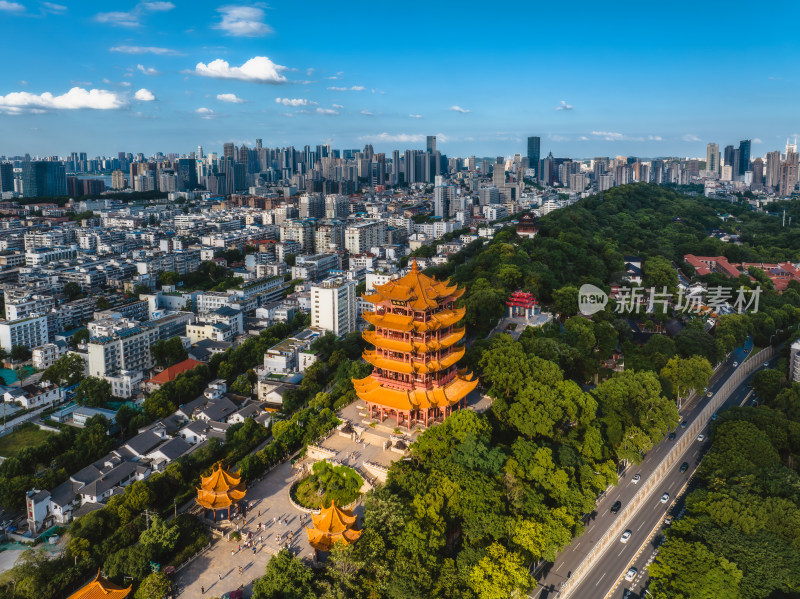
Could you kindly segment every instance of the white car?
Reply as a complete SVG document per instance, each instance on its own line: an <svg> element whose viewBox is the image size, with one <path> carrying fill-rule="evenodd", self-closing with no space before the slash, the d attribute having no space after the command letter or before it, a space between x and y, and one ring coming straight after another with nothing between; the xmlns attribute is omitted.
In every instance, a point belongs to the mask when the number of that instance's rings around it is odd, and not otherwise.
<svg viewBox="0 0 800 599"><path fill-rule="evenodd" d="M701 433L697 437L697 441L700 442L704 441L705 437L705 435Z"/></svg>
<svg viewBox="0 0 800 599"><path fill-rule="evenodd" d="M625 580L628 581L633 581L636 576L638 572L637 569L633 567L629 569L625 575Z"/></svg>
<svg viewBox="0 0 800 599"><path fill-rule="evenodd" d="M769 362L765 362L764 364L763 362L763 367L765 368L769 368Z"/></svg>
<svg viewBox="0 0 800 599"><path fill-rule="evenodd" d="M630 538L632 534L631 530L626 530L621 536L620 540L623 544L627 542Z"/></svg>
<svg viewBox="0 0 800 599"><path fill-rule="evenodd" d="M641 475L637 473L632 478L632 482L633 484L637 484L641 478Z"/></svg>
<svg viewBox="0 0 800 599"><path fill-rule="evenodd" d="M739 365L738 361L734 361L732 365L733 365L734 368L738 367Z"/></svg>
<svg viewBox="0 0 800 599"><path fill-rule="evenodd" d="M668 493L664 493L661 497L660 501L662 504L667 502L668 501L670 497Z"/></svg>

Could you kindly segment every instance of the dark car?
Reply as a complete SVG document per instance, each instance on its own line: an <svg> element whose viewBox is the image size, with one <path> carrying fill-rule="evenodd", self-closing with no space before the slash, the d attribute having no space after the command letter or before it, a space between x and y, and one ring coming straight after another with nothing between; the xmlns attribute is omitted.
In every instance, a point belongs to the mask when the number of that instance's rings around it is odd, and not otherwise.
<svg viewBox="0 0 800 599"><path fill-rule="evenodd" d="M621 501L618 500L612 505L610 509L610 513L614 514L618 512L620 510L621 506Z"/></svg>
<svg viewBox="0 0 800 599"><path fill-rule="evenodd" d="M681 428L686 428L688 424L688 422L686 421L682 421L680 425Z"/></svg>
<svg viewBox="0 0 800 599"><path fill-rule="evenodd" d="M687 470L688 470L689 465L687 462L683 462L680 467L680 472L684 472Z"/></svg>
<svg viewBox="0 0 800 599"><path fill-rule="evenodd" d="M669 441L670 440L674 440L676 437L676 433L674 432L670 432L668 436Z"/></svg>

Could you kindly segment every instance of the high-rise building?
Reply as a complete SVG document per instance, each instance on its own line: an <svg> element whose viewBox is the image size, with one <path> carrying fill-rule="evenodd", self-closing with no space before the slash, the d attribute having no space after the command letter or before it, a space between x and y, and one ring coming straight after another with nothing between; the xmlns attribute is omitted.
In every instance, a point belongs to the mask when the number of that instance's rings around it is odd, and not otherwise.
<svg viewBox="0 0 800 599"><path fill-rule="evenodd" d="M333 277L311 286L311 325L331 332L340 337L356 330L357 318L356 281L340 277Z"/></svg>
<svg viewBox="0 0 800 599"><path fill-rule="evenodd" d="M739 150L738 176L743 177L745 173L750 170L750 154L751 140L741 140L739 146L738 152Z"/></svg>
<svg viewBox="0 0 800 599"><path fill-rule="evenodd" d="M126 187L124 174L122 170L118 169L112 172L112 183L111 188L117 190L121 190Z"/></svg>
<svg viewBox="0 0 800 599"><path fill-rule="evenodd" d="M781 154L778 150L767 153L766 172L766 186L773 189L777 188L779 186L781 171Z"/></svg>
<svg viewBox="0 0 800 599"><path fill-rule="evenodd" d="M65 165L61 162L51 161L26 161L22 162L23 197L50 197L67 195L67 186Z"/></svg>
<svg viewBox="0 0 800 599"><path fill-rule="evenodd" d="M235 148L235 144L231 142L228 142L223 145L223 158L227 158L234 159Z"/></svg>
<svg viewBox="0 0 800 599"><path fill-rule="evenodd" d="M779 195L784 196L790 196L796 188L798 181L799 154L789 149L786 156L786 159L781 166L781 172L779 190Z"/></svg>
<svg viewBox="0 0 800 599"><path fill-rule="evenodd" d="M731 145L725 146L723 158L724 160L724 165L733 167L735 160L735 148Z"/></svg>
<svg viewBox="0 0 800 599"><path fill-rule="evenodd" d="M719 148L718 144L714 143L709 143L707 146L706 170L710 172L715 174L719 174L720 169L719 158Z"/></svg>
<svg viewBox="0 0 800 599"><path fill-rule="evenodd" d="M426 141L426 151L431 154L436 153L436 136L427 136Z"/></svg>
<svg viewBox="0 0 800 599"><path fill-rule="evenodd" d="M501 161L499 161L493 165L493 185L499 188L504 186L506 181L505 164Z"/></svg>
<svg viewBox="0 0 800 599"><path fill-rule="evenodd" d="M446 219L450 218L451 206L455 199L455 195L456 187L451 185L445 185L443 186L438 186L434 188L434 208L435 216L439 218Z"/></svg>
<svg viewBox="0 0 800 599"><path fill-rule="evenodd" d="M196 162L194 159L184 158L178 159L178 168L177 172L178 180L178 189L181 191L187 191L194 190L197 186L197 173Z"/></svg>
<svg viewBox="0 0 800 599"><path fill-rule="evenodd" d="M755 190L759 190L763 188L763 177L764 165L763 161L760 157L756 158L752 161L752 180L751 189Z"/></svg>
<svg viewBox="0 0 800 599"><path fill-rule="evenodd" d="M534 169L537 179L539 175L540 145L540 137L536 136L531 136L527 138L527 155L530 168Z"/></svg>
<svg viewBox="0 0 800 599"><path fill-rule="evenodd" d="M13 164L9 162L0 163L0 192L14 192L14 185Z"/></svg>

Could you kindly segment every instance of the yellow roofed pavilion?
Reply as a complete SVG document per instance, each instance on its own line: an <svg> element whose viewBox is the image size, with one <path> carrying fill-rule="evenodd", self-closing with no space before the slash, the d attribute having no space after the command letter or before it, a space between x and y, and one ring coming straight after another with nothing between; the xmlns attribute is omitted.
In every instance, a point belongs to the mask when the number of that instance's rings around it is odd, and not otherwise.
<svg viewBox="0 0 800 599"><path fill-rule="evenodd" d="M131 586L123 588L112 583L100 576L99 569L96 577L88 584L68 597L68 599L125 599L131 594Z"/></svg>
<svg viewBox="0 0 800 599"><path fill-rule="evenodd" d="M329 552L333 544L337 542L349 545L355 542L361 536L361 531L356 529L357 523L357 517L351 511L338 508L333 500L330 507L321 509L320 513L312 516L313 527L306 527L309 542L317 551Z"/></svg>
<svg viewBox="0 0 800 599"><path fill-rule="evenodd" d="M366 404L372 418L383 420L387 417L395 417L398 425L428 424L444 418L453 410L464 405L467 394L473 390L478 382L470 373L458 369L457 363L465 354L461 344L466 328L457 326L465 314L465 309L455 305L464 291L423 274L414 260L411 270L402 277L375 287L375 293L363 297L375 307L372 311L365 311L363 317L376 328L363 334L364 339L375 348L365 351L363 358L375 367L368 377L353 381L357 394Z"/></svg>
<svg viewBox="0 0 800 599"><path fill-rule="evenodd" d="M216 511L222 509L228 510L229 518L231 506L238 504L245 497L246 491L245 482L238 473L233 473L223 468L218 462L210 475L205 477L201 476L201 485L198 489L197 503L206 509L213 510L216 518Z"/></svg>

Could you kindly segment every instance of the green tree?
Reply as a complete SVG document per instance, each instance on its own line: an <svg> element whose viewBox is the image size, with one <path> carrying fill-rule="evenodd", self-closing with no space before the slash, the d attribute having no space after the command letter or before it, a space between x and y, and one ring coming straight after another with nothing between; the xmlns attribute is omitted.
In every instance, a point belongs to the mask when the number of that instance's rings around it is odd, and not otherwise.
<svg viewBox="0 0 800 599"><path fill-rule="evenodd" d="M73 345L77 347L80 344L89 340L90 336L89 330L86 328L81 328L76 331L73 335L72 340Z"/></svg>
<svg viewBox="0 0 800 599"><path fill-rule="evenodd" d="M781 371L772 369L759 370L754 376L752 387L759 401L765 403L771 403L776 397L781 389L783 377Z"/></svg>
<svg viewBox="0 0 800 599"><path fill-rule="evenodd" d="M470 585L479 599L512 599L524 597L534 584L533 580L519 555L508 551L498 543L494 543L487 548L486 554L471 570L469 576Z"/></svg>
<svg viewBox="0 0 800 599"><path fill-rule="evenodd" d="M102 407L113 398L111 385L107 380L102 378L89 376L83 379L78 385L75 390L75 400L81 405L86 405L92 407Z"/></svg>
<svg viewBox="0 0 800 599"><path fill-rule="evenodd" d="M77 384L83 379L86 368L86 363L80 355L71 353L62 356L51 366L46 369L42 374L42 379L52 382L59 385L68 386Z"/></svg>
<svg viewBox="0 0 800 599"><path fill-rule="evenodd" d="M663 288L667 288L667 292L672 293L676 290L678 281L677 272L670 262L661 256L655 256L646 260L643 265L643 278L644 286L648 288L653 288L660 293Z"/></svg>
<svg viewBox="0 0 800 599"><path fill-rule="evenodd" d="M578 305L579 289L573 286L565 286L553 292L553 298L555 310L560 314L562 318L568 318L577 314L579 306Z"/></svg>
<svg viewBox="0 0 800 599"><path fill-rule="evenodd" d="M154 554L158 557L169 555L175 548L179 539L179 532L177 527L170 526L156 513L152 518L150 527L143 532L140 537L140 542L146 546L150 547Z"/></svg>
<svg viewBox="0 0 800 599"><path fill-rule="evenodd" d="M711 366L706 358L699 356L693 356L689 358L675 357L669 360L660 373L661 377L668 382L679 404L692 391L701 391L707 386L713 371Z"/></svg>
<svg viewBox="0 0 800 599"><path fill-rule="evenodd" d="M166 340L160 340L151 346L151 355L159 366L168 367L186 359L188 354L180 338L176 336Z"/></svg>
<svg viewBox="0 0 800 599"><path fill-rule="evenodd" d="M31 353L30 349L26 346L22 345L13 345L10 353L10 357L13 362L23 362L31 358Z"/></svg>
<svg viewBox="0 0 800 599"><path fill-rule="evenodd" d="M286 550L282 550L271 558L266 567L264 576L256 579L253 585L253 599L316 599L312 584L313 572L299 559Z"/></svg>
<svg viewBox="0 0 800 599"><path fill-rule="evenodd" d="M658 555L649 568L649 574L652 582L649 590L655 599L691 599L697 597L704 597L718 599L737 599L742 597L739 586L743 576L742 572L737 566L726 559L717 556L701 543L691 543L677 538L662 545Z"/></svg>
<svg viewBox="0 0 800 599"><path fill-rule="evenodd" d="M110 309L111 305L109 301L106 297L102 296L97 299L96 305L96 309L99 311Z"/></svg>
<svg viewBox="0 0 800 599"><path fill-rule="evenodd" d="M69 301L73 301L77 299L83 295L83 291L81 287L78 283L73 282L69 282L64 285L64 294L68 297Z"/></svg>
<svg viewBox="0 0 800 599"><path fill-rule="evenodd" d="M240 395L249 396L251 395L253 390L253 386L247 374L244 373L237 376L231 386L231 391Z"/></svg>
<svg viewBox="0 0 800 599"><path fill-rule="evenodd" d="M135 594L135 599L163 599L169 595L171 590L171 584L169 579L161 572L153 572L146 577L142 582Z"/></svg>
<svg viewBox="0 0 800 599"><path fill-rule="evenodd" d="M288 267L292 267L296 265L296 256L293 254L286 254L284 258L284 261Z"/></svg>

